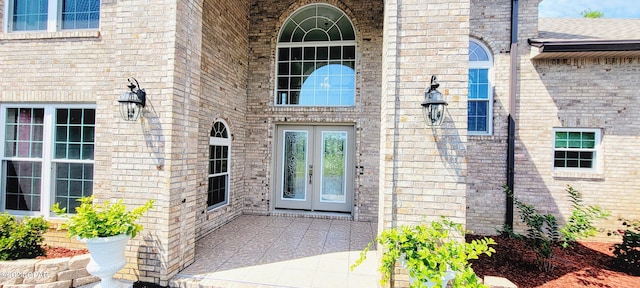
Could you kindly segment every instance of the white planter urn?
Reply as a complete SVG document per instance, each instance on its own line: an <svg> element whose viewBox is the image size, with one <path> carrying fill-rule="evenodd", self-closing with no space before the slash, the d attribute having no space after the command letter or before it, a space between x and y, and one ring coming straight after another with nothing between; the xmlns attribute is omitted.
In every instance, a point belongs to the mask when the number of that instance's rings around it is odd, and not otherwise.
<svg viewBox="0 0 640 288"><path fill-rule="evenodd" d="M127 243L130 237L125 234L121 234L115 236L91 238L80 238L79 241L86 243L88 249L90 253L90 261L87 265L86 270L92 275L99 277L102 281L95 287L106 288L110 288L121 287L120 283L113 279L114 274L124 267L126 263L125 250Z"/></svg>
<svg viewBox="0 0 640 288"><path fill-rule="evenodd" d="M447 269L444 276L441 277L442 282L442 286L440 287L444 288L447 287L448 282L451 280L455 279L456 273L456 272L447 267ZM430 281L426 281L428 282L423 282L424 286L431 288L436 287L436 282ZM414 284L412 283L417 280L416 279L410 276L410 284Z"/></svg>
<svg viewBox="0 0 640 288"><path fill-rule="evenodd" d="M455 279L456 276L456 272L451 269L450 268L447 264L447 268L444 276L441 277L442 283L442 288L446 288L449 281ZM400 258L400 264L406 269L407 269L406 260L406 255L402 254ZM427 282L423 282L424 286L429 287L427 288L432 288L436 286L436 282L430 281L425 281ZM410 275L409 274L409 279L410 285L411 285L418 280Z"/></svg>

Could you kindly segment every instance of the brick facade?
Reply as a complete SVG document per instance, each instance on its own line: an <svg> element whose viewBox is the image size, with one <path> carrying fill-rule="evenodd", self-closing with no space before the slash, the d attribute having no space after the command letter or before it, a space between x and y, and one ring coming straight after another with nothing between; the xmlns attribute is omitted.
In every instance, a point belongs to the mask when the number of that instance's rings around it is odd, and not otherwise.
<svg viewBox="0 0 640 288"><path fill-rule="evenodd" d="M316 125L339 124L354 125L356 137L355 166L361 168L357 170L355 181L353 216L357 221L375 221L378 211L377 200L379 172L376 165L378 161L379 139L380 58L382 38L382 3L378 1L330 1L326 2L342 10L352 21L356 30L357 53L356 60L356 101L354 107L278 107L273 104L275 51L279 30L289 15L299 8L318 1L253 1L250 12L251 30L249 36L249 47L250 51L247 111L247 119L250 130L247 134L246 173L244 213L267 214L272 207L274 184L273 168L275 164L273 156L275 138L274 129L277 124L312 124Z"/></svg>

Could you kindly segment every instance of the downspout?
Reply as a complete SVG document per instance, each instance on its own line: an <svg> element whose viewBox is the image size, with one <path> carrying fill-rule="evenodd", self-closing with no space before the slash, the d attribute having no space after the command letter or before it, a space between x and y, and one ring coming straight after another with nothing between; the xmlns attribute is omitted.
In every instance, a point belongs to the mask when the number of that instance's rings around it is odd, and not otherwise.
<svg viewBox="0 0 640 288"><path fill-rule="evenodd" d="M513 195L514 187L514 171L515 161L514 157L515 153L515 129L516 123L515 118L516 108L517 86L518 50L518 0L512 0L511 13L511 19L510 70L509 77L510 81L509 86L508 135L507 160L506 179L507 177L507 186L511 193L506 193L506 205L505 226L513 229L514 201Z"/></svg>

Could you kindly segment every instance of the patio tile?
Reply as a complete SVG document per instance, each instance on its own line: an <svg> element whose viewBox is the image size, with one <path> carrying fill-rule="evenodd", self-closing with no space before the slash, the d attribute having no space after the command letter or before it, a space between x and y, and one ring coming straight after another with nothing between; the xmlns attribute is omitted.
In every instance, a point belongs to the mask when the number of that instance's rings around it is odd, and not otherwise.
<svg viewBox="0 0 640 288"><path fill-rule="evenodd" d="M174 287L192 288L221 287L280 287L295 287L299 288L318 287L355 288L362 287L378 287L377 256L375 251L369 252L369 258L353 271L348 268L359 256L360 251L375 236L375 223L354 222L345 220L267 216L245 216L240 217L197 241L195 262L176 275L170 284Z"/></svg>
<svg viewBox="0 0 640 288"><path fill-rule="evenodd" d="M284 272L278 280L277 284L289 286L294 287L310 287L314 278L316 271L301 270L291 269Z"/></svg>
<svg viewBox="0 0 640 288"><path fill-rule="evenodd" d="M328 288L343 287L347 287L348 283L348 274L343 274L332 272L327 272L319 271L314 274L314 278L312 283L310 287L315 288Z"/></svg>

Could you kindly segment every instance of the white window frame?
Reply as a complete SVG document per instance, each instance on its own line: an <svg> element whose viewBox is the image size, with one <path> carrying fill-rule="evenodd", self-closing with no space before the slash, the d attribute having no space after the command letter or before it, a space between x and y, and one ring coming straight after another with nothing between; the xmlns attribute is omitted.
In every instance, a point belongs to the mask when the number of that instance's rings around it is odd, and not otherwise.
<svg viewBox="0 0 640 288"><path fill-rule="evenodd" d="M33 162L37 161L42 164L40 188L41 194L40 211L5 210L5 206L6 196L4 192L6 183L0 182L0 212L8 212L13 215L39 216L41 215L47 218L53 218L55 215L50 208L55 201L55 189L53 165L54 162L95 164L95 158L90 160L54 159L55 129L55 113L57 109L93 109L97 111L95 104L22 104L13 103L9 104L0 104L0 142L2 142L0 149L0 181L5 179L6 175L6 170L4 167L4 162L10 160L27 160ZM5 141L6 111L10 108L29 108L44 109L43 130L43 137L42 158L37 158L5 157ZM94 148L97 141L97 138L94 143ZM49 190L49 194L44 192Z"/></svg>
<svg viewBox="0 0 640 288"><path fill-rule="evenodd" d="M313 3L300 8L291 14L287 20L285 21L278 34L278 40L275 51L276 55L275 64L275 74L273 96L273 104L277 107L355 107L357 99L357 79L358 75L357 64L359 60L357 41L355 40L339 40L317 41L287 42L280 42L280 37L289 21L298 11L310 8L311 6L318 7L324 6L340 11L349 22L354 31L354 35L357 32L351 19L347 16L345 12L338 8L332 5L320 3ZM343 58L331 60L330 58L327 62L334 61L345 61L354 62L354 73L353 80L354 84L353 105L317 105L285 104L285 101L278 105L278 100L282 98L278 90L279 67L280 61L279 52L280 48L301 48L303 49L309 47L339 47L343 48L346 46L353 46L355 50L355 57L352 59L347 59ZM309 60L300 59L300 62L316 62L319 60L315 58L313 60L309 59ZM293 77L289 73L288 78ZM304 74L300 76L304 78Z"/></svg>
<svg viewBox="0 0 640 288"><path fill-rule="evenodd" d="M220 123L224 125L227 132L227 138L216 137L210 136L208 148L212 146L226 146L228 150L227 165L227 172L219 173L209 174L210 168L209 166L211 161L209 153L210 149L207 149L208 153L207 154L207 202L207 210L212 211L228 205L229 205L230 188L231 170L232 153L231 136L231 131L229 130L229 126L225 121L221 119L216 119L211 127L213 129L216 123ZM221 176L226 175L225 201L212 205L208 205L209 189L209 179L217 176Z"/></svg>
<svg viewBox="0 0 640 288"><path fill-rule="evenodd" d="M100 1L100 17L98 27L94 28L80 29L61 29L62 22L63 0L48 0L47 17L47 30L37 30L15 31L13 28L13 8L15 0L5 0L4 11L4 24L3 30L7 33L28 33L68 31L79 31L86 30L90 31L99 30L102 17L102 1Z"/></svg>
<svg viewBox="0 0 640 288"><path fill-rule="evenodd" d="M601 171L602 163L602 133L601 129L593 128L554 128L552 131L552 159L551 166L553 171L564 172L597 172ZM556 132L581 132L594 133L595 137L595 143L593 149L583 148L565 148L557 149L555 145L556 139ZM556 151L572 151L589 152L593 152L593 159L592 157L593 164L591 168L569 167L555 167L554 163L556 159L555 154Z"/></svg>
<svg viewBox="0 0 640 288"><path fill-rule="evenodd" d="M490 60L486 61L469 61L469 69L488 69L488 92L487 90L488 100L483 100L481 102L488 101L487 112L487 127L486 131L471 131L467 129L469 135L493 135L493 103L494 95L493 91L494 75L494 70L493 65L494 61L493 56L490 49L480 41L476 39L470 38L468 42L473 42L481 47L488 56ZM479 102L481 101L472 100L468 97L468 102Z"/></svg>

